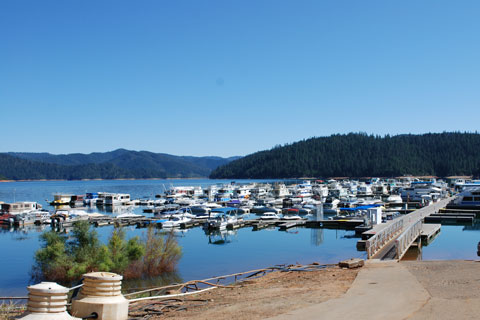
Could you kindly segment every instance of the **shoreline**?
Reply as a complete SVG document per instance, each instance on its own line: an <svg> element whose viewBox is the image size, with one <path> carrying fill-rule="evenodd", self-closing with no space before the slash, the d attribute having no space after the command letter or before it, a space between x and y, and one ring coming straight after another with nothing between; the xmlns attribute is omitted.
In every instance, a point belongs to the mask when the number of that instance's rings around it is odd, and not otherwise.
<svg viewBox="0 0 480 320"><path fill-rule="evenodd" d="M344 269L337 266L316 271L304 272L274 272L262 277L238 283L228 287L219 288L195 295L194 301L204 301L200 306L188 301L178 305L187 307L180 312L168 310L160 316L152 313L152 306L162 306L160 301L154 299L135 303L131 315L149 315L153 319L207 320L212 319L226 320L233 319L247 320L269 319L274 320L315 319L399 319L475 319L480 312L480 291L477 286L479 265L480 260L435 260L413 261L387 261L367 260L364 267L353 269Z"/></svg>

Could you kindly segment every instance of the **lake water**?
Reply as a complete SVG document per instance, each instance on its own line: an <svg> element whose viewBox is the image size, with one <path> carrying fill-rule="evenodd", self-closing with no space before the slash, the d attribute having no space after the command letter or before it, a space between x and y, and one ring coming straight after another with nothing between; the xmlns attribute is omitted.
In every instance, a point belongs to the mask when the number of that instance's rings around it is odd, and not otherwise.
<svg viewBox="0 0 480 320"><path fill-rule="evenodd" d="M175 233L183 251L183 255L179 263L176 275L171 275L166 279L156 279L158 284L166 282L177 282L228 274L281 264L308 263L314 262L325 263L335 263L340 260L355 257L365 257L365 253L356 251L356 239L353 231L322 229L309 229L305 228L291 229L286 232L277 229L256 231L246 228L208 236L201 227ZM52 209L47 203L53 199L53 193L83 194L87 192L114 192L131 194L132 199L151 198L173 185L207 186L213 184L231 182L224 180L189 179L187 180L127 180L22 182L0 183L0 201L8 202L19 201L35 201L41 203L45 208ZM3 246L0 279L0 296L22 295L26 294L26 287L30 282L30 273L34 253L40 246L38 236L45 230L50 230L49 226L33 227L28 230L0 229L0 242ZM423 259L476 259L476 246L480 238L480 231L477 224L476 231L474 227L452 226L442 226L442 231L435 241L423 249ZM109 226L96 229L104 243L114 228ZM128 237L145 235L146 230L133 227L126 227ZM236 180L237 184L254 180ZM134 213L142 213L142 208L136 208Z"/></svg>

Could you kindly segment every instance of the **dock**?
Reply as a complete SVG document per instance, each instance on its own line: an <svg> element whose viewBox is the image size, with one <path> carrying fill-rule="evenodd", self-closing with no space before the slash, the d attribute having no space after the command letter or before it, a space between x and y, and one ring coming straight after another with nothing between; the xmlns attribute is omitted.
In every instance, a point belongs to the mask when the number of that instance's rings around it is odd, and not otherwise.
<svg viewBox="0 0 480 320"><path fill-rule="evenodd" d="M424 224L426 223L422 224L422 227L420 235L421 239L426 243L428 243L439 233L441 229L441 225L439 224Z"/></svg>
<svg viewBox="0 0 480 320"><path fill-rule="evenodd" d="M472 224L475 218L475 214L458 214L454 213L456 214L433 214L429 216L424 219L425 223L432 223L453 224Z"/></svg>
<svg viewBox="0 0 480 320"><path fill-rule="evenodd" d="M429 227L423 228L424 219L438 213L440 209L445 208L454 197L449 197L426 207L424 207L404 216L379 225L372 230L364 232L367 239L363 239L357 243L357 249L364 247L367 252L368 259L401 259L411 245L420 238L423 230L426 236L432 238L435 234L439 232L439 228L435 227Z"/></svg>
<svg viewBox="0 0 480 320"><path fill-rule="evenodd" d="M296 227L305 226L306 222L301 220L299 221L293 221L279 224L278 226L280 231L284 231L291 228Z"/></svg>
<svg viewBox="0 0 480 320"><path fill-rule="evenodd" d="M307 220L305 226L309 228L329 228L338 229L351 230L355 230L355 227L359 226L365 223L363 219L339 219L337 220L333 219L331 220L308 221Z"/></svg>

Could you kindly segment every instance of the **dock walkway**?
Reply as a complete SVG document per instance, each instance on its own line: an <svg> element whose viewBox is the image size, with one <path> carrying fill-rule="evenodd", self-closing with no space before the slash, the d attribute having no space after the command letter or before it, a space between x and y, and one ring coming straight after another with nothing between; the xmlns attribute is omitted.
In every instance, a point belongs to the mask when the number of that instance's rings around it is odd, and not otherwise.
<svg viewBox="0 0 480 320"><path fill-rule="evenodd" d="M444 208L454 197L449 197L426 207L417 210L400 218L392 220L384 224L380 224L374 231L375 233L372 237L365 241L365 247L368 259L381 259L385 257L391 258L393 255L397 258L402 257L405 252L410 246L420 235L424 218L436 213L442 208ZM392 249L395 249L396 254L392 254Z"/></svg>

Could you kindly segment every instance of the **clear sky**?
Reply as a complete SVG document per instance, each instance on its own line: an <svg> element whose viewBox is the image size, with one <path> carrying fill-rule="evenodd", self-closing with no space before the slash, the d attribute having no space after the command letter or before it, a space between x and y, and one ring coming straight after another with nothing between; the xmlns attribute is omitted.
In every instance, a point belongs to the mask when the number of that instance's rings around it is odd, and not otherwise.
<svg viewBox="0 0 480 320"><path fill-rule="evenodd" d="M99 0L0 0L0 151L17 151L63 153L105 151L121 148L185 155L242 155L311 137L360 131L377 134L388 134L478 130L480 115L480 1L404 0L400 1L336 0L325 1L201 0L128 0L103 1Z"/></svg>

